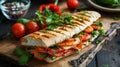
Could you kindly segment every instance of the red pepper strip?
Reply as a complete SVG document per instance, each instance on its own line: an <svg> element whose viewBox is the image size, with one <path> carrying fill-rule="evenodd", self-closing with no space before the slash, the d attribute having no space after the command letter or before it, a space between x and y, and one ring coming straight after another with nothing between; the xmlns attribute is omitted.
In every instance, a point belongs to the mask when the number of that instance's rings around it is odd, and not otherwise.
<svg viewBox="0 0 120 67"><path fill-rule="evenodd" d="M39 8L39 11L42 12L46 7L47 6L43 4L43 6L42 4Z"/></svg>
<svg viewBox="0 0 120 67"><path fill-rule="evenodd" d="M61 16L62 16L62 14L59 7L53 4L48 4L46 5L41 5L39 8L40 13L41 12L46 8L50 9L52 12L56 12L57 13Z"/></svg>
<svg viewBox="0 0 120 67"><path fill-rule="evenodd" d="M62 14L59 7L53 4L48 4L49 8L52 12L56 12L57 13L61 16L62 16Z"/></svg>
<svg viewBox="0 0 120 67"><path fill-rule="evenodd" d="M34 59L35 58L39 60L44 60L44 57L39 57L39 53L35 50L30 50L30 53L34 55Z"/></svg>
<svg viewBox="0 0 120 67"><path fill-rule="evenodd" d="M55 50L50 48L46 48L36 47L35 49L37 52L44 53L57 57L60 57L69 52L74 51L74 48L70 49L63 49L63 48Z"/></svg>

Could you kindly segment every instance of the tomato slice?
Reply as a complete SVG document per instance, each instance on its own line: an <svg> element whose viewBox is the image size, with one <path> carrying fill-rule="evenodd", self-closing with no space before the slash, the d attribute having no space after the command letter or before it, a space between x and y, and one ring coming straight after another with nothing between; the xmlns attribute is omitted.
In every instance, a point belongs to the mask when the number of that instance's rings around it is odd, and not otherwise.
<svg viewBox="0 0 120 67"><path fill-rule="evenodd" d="M90 26L88 27L83 31L87 33L92 33L94 29Z"/></svg>
<svg viewBox="0 0 120 67"><path fill-rule="evenodd" d="M80 49L82 49L83 43L81 42L76 46Z"/></svg>
<svg viewBox="0 0 120 67"><path fill-rule="evenodd" d="M35 50L42 53L46 53L46 49L41 47L35 47Z"/></svg>
<svg viewBox="0 0 120 67"><path fill-rule="evenodd" d="M91 38L91 34L87 34L87 33L83 35L82 34L81 41L86 41Z"/></svg>
<svg viewBox="0 0 120 67"><path fill-rule="evenodd" d="M44 60L44 59L46 56L46 54L42 53L40 53L37 51L33 49L34 50L30 50L30 53L33 54L36 59L40 60Z"/></svg>
<svg viewBox="0 0 120 67"><path fill-rule="evenodd" d="M93 24L90 26L96 30L100 30L100 27L94 24Z"/></svg>

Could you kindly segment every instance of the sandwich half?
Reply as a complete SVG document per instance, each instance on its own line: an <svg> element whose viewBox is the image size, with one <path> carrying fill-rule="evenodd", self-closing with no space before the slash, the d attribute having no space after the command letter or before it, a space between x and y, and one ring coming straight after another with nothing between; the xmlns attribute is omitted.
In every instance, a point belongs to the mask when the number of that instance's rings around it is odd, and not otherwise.
<svg viewBox="0 0 120 67"><path fill-rule="evenodd" d="M61 26L53 30L40 30L36 32L32 33L21 38L21 41L22 45L29 47L28 51L32 54L33 54L34 57L40 60L44 60L48 62L49 63L53 62L60 59L60 58L64 58L63 57L71 55L78 52L83 48L91 43L91 41L92 41L99 35L101 31L100 31L102 28L102 26L100 22L95 23L95 21L97 21L101 16L98 12L92 11L83 11L75 13L72 15L73 19L71 21L74 23L70 25Z"/></svg>

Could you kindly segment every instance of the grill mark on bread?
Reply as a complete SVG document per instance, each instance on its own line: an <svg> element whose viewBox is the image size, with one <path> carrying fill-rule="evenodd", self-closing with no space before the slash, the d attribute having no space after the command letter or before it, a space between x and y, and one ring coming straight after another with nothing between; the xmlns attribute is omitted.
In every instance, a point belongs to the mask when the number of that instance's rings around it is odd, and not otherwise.
<svg viewBox="0 0 120 67"><path fill-rule="evenodd" d="M73 20L77 21L81 23L84 23L85 24L84 20L79 19L75 19Z"/></svg>
<svg viewBox="0 0 120 67"><path fill-rule="evenodd" d="M40 32L53 36L57 36L55 34L51 33L48 31L40 31Z"/></svg>
<svg viewBox="0 0 120 67"><path fill-rule="evenodd" d="M41 34L37 32L33 33L36 35L40 35Z"/></svg>
<svg viewBox="0 0 120 67"><path fill-rule="evenodd" d="M30 34L32 35L27 36L33 39L35 39L39 38L39 36L35 34Z"/></svg>
<svg viewBox="0 0 120 67"><path fill-rule="evenodd" d="M47 32L50 34L54 36L58 36L57 35L50 32Z"/></svg>
<svg viewBox="0 0 120 67"><path fill-rule="evenodd" d="M65 27L72 29L74 29L74 27L68 25Z"/></svg>
<svg viewBox="0 0 120 67"><path fill-rule="evenodd" d="M63 27L64 28L60 28L58 29L65 31L69 31Z"/></svg>
<svg viewBox="0 0 120 67"><path fill-rule="evenodd" d="M30 34L29 37L33 39L41 40L42 41L41 37L40 39L41 34L37 32L33 33L35 34Z"/></svg>
<svg viewBox="0 0 120 67"><path fill-rule="evenodd" d="M80 15L76 15L74 16L83 20L90 21L90 17Z"/></svg>
<svg viewBox="0 0 120 67"><path fill-rule="evenodd" d="M65 34L63 33L62 32L58 30L56 30L52 31L60 34Z"/></svg>
<svg viewBox="0 0 120 67"><path fill-rule="evenodd" d="M54 29L54 31L48 33L52 33L53 32L57 34L63 34L58 32L57 33Z"/></svg>
<svg viewBox="0 0 120 67"><path fill-rule="evenodd" d="M82 26L84 24L79 23L78 21L74 21L75 24Z"/></svg>
<svg viewBox="0 0 120 67"><path fill-rule="evenodd" d="M78 12L73 15L81 15L90 14L90 12L86 11L80 11L82 12Z"/></svg>
<svg viewBox="0 0 120 67"><path fill-rule="evenodd" d="M49 38L51 37L49 36L44 34L40 36L50 39Z"/></svg>

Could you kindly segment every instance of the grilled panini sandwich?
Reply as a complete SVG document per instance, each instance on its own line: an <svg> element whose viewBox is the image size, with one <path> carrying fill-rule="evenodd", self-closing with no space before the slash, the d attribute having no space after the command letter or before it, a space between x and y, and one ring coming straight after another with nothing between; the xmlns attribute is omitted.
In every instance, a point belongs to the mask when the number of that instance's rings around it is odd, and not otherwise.
<svg viewBox="0 0 120 67"><path fill-rule="evenodd" d="M98 12L92 11L83 11L75 13L72 15L73 19L71 20L74 24L69 25L61 26L53 30L40 30L38 31L25 36L22 39L21 37L21 41L22 45L31 47L31 46L33 47L29 50L31 54L33 54L35 58L39 59L40 60L44 60L50 63L51 62L53 62L59 59L64 57L75 53L80 50L86 46L90 43L90 40L94 40L92 39L96 37L94 35L93 37L91 36L87 36L92 34L91 32L86 33L85 30L87 28L92 25L97 26L96 22L95 24L94 22L98 20L101 16ZM82 37L86 36L90 37L86 40ZM94 29L92 30L98 31L98 29Z"/></svg>

